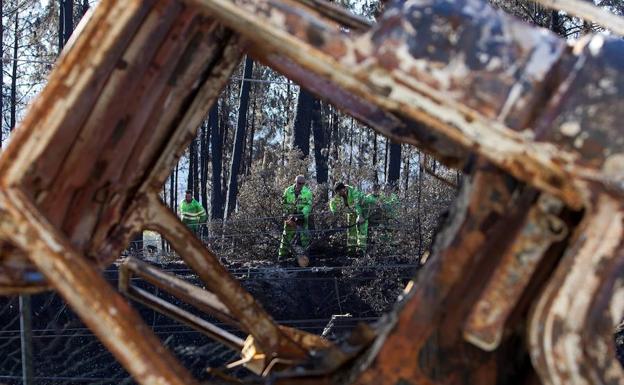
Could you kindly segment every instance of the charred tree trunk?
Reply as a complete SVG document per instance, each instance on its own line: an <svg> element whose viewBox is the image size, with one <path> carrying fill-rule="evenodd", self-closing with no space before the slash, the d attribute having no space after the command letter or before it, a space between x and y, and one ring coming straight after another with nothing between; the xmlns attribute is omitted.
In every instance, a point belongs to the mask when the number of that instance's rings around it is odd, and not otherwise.
<svg viewBox="0 0 624 385"><path fill-rule="evenodd" d="M411 151L408 147L406 155L405 153L404 168L404 188L405 194L407 197L409 184L410 168L410 159Z"/></svg>
<svg viewBox="0 0 624 385"><path fill-rule="evenodd" d="M244 147L244 140L247 122L247 116L249 101L250 88L251 82L244 80L251 78L253 69L253 61L248 55L245 61L243 80L241 85L240 98L236 132L233 145L232 156L230 167L228 190L226 208L226 213L228 217L232 214L236 206L236 202L238 190L238 179Z"/></svg>
<svg viewBox="0 0 624 385"><path fill-rule="evenodd" d="M329 111L331 118L331 131L330 133L331 137L330 141L333 145L331 153L332 153L331 157L332 161L332 172L334 173L337 162L339 158L339 151L340 133L338 127L338 121L336 112L334 108L330 106ZM334 177L337 176L333 173Z"/></svg>
<svg viewBox="0 0 624 385"><path fill-rule="evenodd" d="M298 97L297 110L294 124L292 142L292 148L298 148L301 152L303 157L309 156L309 147L312 119L312 114L313 104L315 103L315 99L313 95L303 89L301 89Z"/></svg>
<svg viewBox="0 0 624 385"><path fill-rule="evenodd" d="M90 6L89 5L89 1L87 0L83 0L83 2L81 8L81 17L83 17L86 13L88 10Z"/></svg>
<svg viewBox="0 0 624 385"><path fill-rule="evenodd" d="M170 193L169 196L169 207L173 210L175 211L175 196L174 192L175 188L175 171L173 171L170 176L169 184L170 184L169 189Z"/></svg>
<svg viewBox="0 0 624 385"><path fill-rule="evenodd" d="M60 0L59 15L59 54L71 36L73 32L73 0ZM83 5L84 8L84 2Z"/></svg>
<svg viewBox="0 0 624 385"><path fill-rule="evenodd" d="M225 96L222 100L220 115L219 115L222 139L221 146L222 161L221 166L221 196L223 197L222 210L223 214L225 211L228 183L228 160L230 159L228 155L228 147L229 131L230 125L228 120L230 107L228 101L231 94L229 85L226 90ZM221 218L225 217L222 213Z"/></svg>
<svg viewBox="0 0 624 385"><path fill-rule="evenodd" d="M59 8L58 31L58 54L60 55L61 52L65 44L64 37L64 21L65 15L64 0L59 0Z"/></svg>
<svg viewBox="0 0 624 385"><path fill-rule="evenodd" d="M388 178L388 169L389 149L389 139L386 138L384 152L384 178L386 182Z"/></svg>
<svg viewBox="0 0 624 385"><path fill-rule="evenodd" d="M200 178L199 178L201 202L203 207L208 207L207 190L207 185L209 149L210 127L206 120L201 126L200 143L200 168Z"/></svg>
<svg viewBox="0 0 624 385"><path fill-rule="evenodd" d="M174 186L175 188L173 192L174 196L174 204L173 211L176 212L178 211L178 186L179 166L179 161L176 165L175 174L175 179Z"/></svg>
<svg viewBox="0 0 624 385"><path fill-rule="evenodd" d="M373 148L372 161L372 165L374 169L373 176L374 179L374 183L378 183L379 181L378 168L377 164L378 160L378 153L377 138L377 134L375 131L373 134Z"/></svg>
<svg viewBox="0 0 624 385"><path fill-rule="evenodd" d="M249 135L249 144L247 153L248 155L247 164L245 168L246 173L248 176L251 172L253 158L253 151L254 141L255 129L257 101L257 96L258 95L254 94L251 118L251 125Z"/></svg>
<svg viewBox="0 0 624 385"><path fill-rule="evenodd" d="M323 118L321 111L321 100L315 99L312 111L312 125L314 144L314 150L316 169L316 179L319 186L318 194L322 203L327 202L329 198L328 180L329 172L328 166L329 146L329 135L326 123Z"/></svg>
<svg viewBox="0 0 624 385"><path fill-rule="evenodd" d="M65 45L70 38L73 32L74 27L73 26L74 21L73 18L73 0L63 0L64 6L65 12L64 10L63 30L64 34L63 35Z"/></svg>
<svg viewBox="0 0 624 385"><path fill-rule="evenodd" d="M349 184L350 180L350 177L352 168L353 158L353 147L354 125L354 120L352 116L351 118L351 124L348 132L349 132L349 155L348 168L347 181Z"/></svg>
<svg viewBox="0 0 624 385"><path fill-rule="evenodd" d="M211 160L212 166L212 172L211 209L211 220L219 219L223 219L224 200L223 196L221 180L223 155L222 151L223 147L223 126L219 124L218 106L216 102L210 112L209 117L210 143L212 150L212 156Z"/></svg>
<svg viewBox="0 0 624 385"><path fill-rule="evenodd" d="M321 115L321 104L319 100L315 98L312 108L312 126L314 142L314 148L316 168L316 179L318 184L326 184L328 181L328 139L327 130Z"/></svg>
<svg viewBox="0 0 624 385"><path fill-rule="evenodd" d="M400 178L401 160L401 145L397 143L392 143L389 145L388 170L386 182L392 184L397 185Z"/></svg>
<svg viewBox="0 0 624 385"><path fill-rule="evenodd" d="M562 24L563 22L558 10L552 10L551 13L551 17L549 29L563 37L565 37L565 32Z"/></svg>
<svg viewBox="0 0 624 385"><path fill-rule="evenodd" d="M364 131L360 128L358 131L358 167L361 168L364 166L364 161L366 152L365 148Z"/></svg>
<svg viewBox="0 0 624 385"><path fill-rule="evenodd" d="M17 77L18 57L19 35L20 37L19 26L19 8L16 8L14 18L14 33L13 56L11 76L11 91L10 100L11 104L10 109L10 129L12 132L16 125L16 118L17 96Z"/></svg>
<svg viewBox="0 0 624 385"><path fill-rule="evenodd" d="M196 139L193 139L189 146L189 167L188 172L187 189L192 192L194 198L196 198L195 193L196 189L195 188L196 173L197 169L196 154Z"/></svg>

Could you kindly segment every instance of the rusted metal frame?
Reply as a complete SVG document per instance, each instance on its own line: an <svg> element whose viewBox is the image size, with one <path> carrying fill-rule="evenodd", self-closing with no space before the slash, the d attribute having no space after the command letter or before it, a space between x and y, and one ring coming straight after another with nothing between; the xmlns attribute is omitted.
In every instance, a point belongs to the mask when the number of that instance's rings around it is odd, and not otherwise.
<svg viewBox="0 0 624 385"><path fill-rule="evenodd" d="M126 69L127 75L139 78L134 82L124 82L121 93L117 92L110 104L104 108L105 122L113 127L108 136L104 136L101 145L103 149L93 153L94 162L92 167L85 167L90 170L86 179L81 182L85 187L75 194L70 203L71 211L63 221L63 230L72 236L72 244L88 246L93 237L94 229L98 223L103 223L100 219L102 212L110 205L111 201L121 200L133 191L133 186L121 180L126 164L134 151L140 151L143 140L141 136L152 111L164 108L156 102L183 57L182 55L200 27L197 12L175 2L167 1L176 6L167 6L159 12L152 12L158 23L164 31L149 41L157 47L137 61L145 61L141 72L135 73ZM145 170L133 170L130 175L135 176ZM74 173L67 176L75 183L77 177ZM126 100L125 94L133 96ZM176 16L170 23L169 18Z"/></svg>
<svg viewBox="0 0 624 385"><path fill-rule="evenodd" d="M241 327L252 335L264 354L270 358L277 357L281 359L302 361L308 358L308 351L282 332L279 327L253 297L230 275L225 267L219 263L218 257L205 247L168 207L163 204L157 196L151 196L145 212L145 224L147 228L158 232L172 245L174 249L181 257L200 277L208 289L218 297L240 323Z"/></svg>
<svg viewBox="0 0 624 385"><path fill-rule="evenodd" d="M130 281L133 276L138 277L183 301L192 305L203 312L235 327L239 327L238 322L234 320L228 308L212 293L189 283L171 274L166 273L161 270L135 258L131 257L123 261L120 267L120 273L119 288L121 292L127 292L130 288Z"/></svg>
<svg viewBox="0 0 624 385"><path fill-rule="evenodd" d="M208 322L203 319L168 302L152 294L147 291L131 285L130 282L133 277L133 271L126 268L124 264L120 270L119 280L119 288L120 292L134 300L143 304L182 323L187 325L200 332L230 348L238 352L242 350L244 346L244 340Z"/></svg>
<svg viewBox="0 0 624 385"><path fill-rule="evenodd" d="M605 194L599 194L577 229L573 240L550 282L537 302L531 315L528 334L532 361L545 384L624 384L624 372L615 355L614 330L624 315L624 211L623 203Z"/></svg>
<svg viewBox="0 0 624 385"><path fill-rule="evenodd" d="M153 6L154 1L130 0L122 3L115 1L103 1L99 3L83 33L76 41L72 50L64 51L45 88L33 104L13 136L12 143L2 154L0 165L0 171L7 184L19 184L25 177L27 186L32 186L32 193L38 202L46 196L45 188L50 184L68 149L73 144L66 138L75 136L77 131L88 116L110 74L118 62L119 55L123 52ZM55 148L54 153L44 152L49 148ZM26 143L30 143L27 150L22 147ZM66 107L72 105L71 110Z"/></svg>
<svg viewBox="0 0 624 385"><path fill-rule="evenodd" d="M65 154L63 150L72 144L67 139L74 136L76 131L85 119L117 62L118 55L123 52L151 9L154 2L133 0L123 4L113 1L102 1L96 11L92 13L88 25L84 26L83 33L74 43L76 49L72 51L64 51L44 90L29 108L28 113L14 134L11 143L0 155L0 171L3 183L10 185L27 185L28 194L34 197L45 198L47 192L42 187L48 183L50 176L62 161ZM22 258L24 266L20 269L16 267L15 273L22 276L13 277L14 283L13 288L3 287L2 292L14 291L18 285L24 288L19 290L34 292L44 289L47 285L40 280L34 281L29 278L34 269L26 257L11 253L8 258ZM47 151L51 147L55 151Z"/></svg>
<svg viewBox="0 0 624 385"><path fill-rule="evenodd" d="M152 71L160 80L156 87L146 87L144 98L140 98L141 107L128 124L127 128L135 138L131 141L124 140L132 149L124 152L127 157L120 167L108 167L113 174L109 184L105 178L102 182L111 199L93 209L98 215L98 222L103 224L95 228L94 233L90 236L92 245L100 245L110 234L110 224L118 222L122 215L121 211L128 204L126 194L135 191L137 185L161 153L165 136L172 134L172 127L177 127L182 116L179 111L190 104L203 82L202 78L211 67L215 59L222 57L224 48L232 45L233 38L231 34L213 20L197 16L197 12L189 9L185 11L187 17L184 23L178 23L178 28L170 33L168 41L161 47L162 59L156 59L164 62L154 66L159 71ZM228 63L230 59L226 56L224 61Z"/></svg>
<svg viewBox="0 0 624 385"><path fill-rule="evenodd" d="M186 113L178 125L166 147L146 178L145 182L138 192L139 197L153 197L142 201L138 197L128 210L128 214L122 222L126 224L113 234L111 238L128 240L129 235L122 231L130 225L134 229L144 225L150 227L154 220L153 216L154 202L159 208L162 204L156 195L167 176L171 167L175 163L186 146L190 141L213 101L217 98L220 91L240 59L241 53L238 48L237 39L231 38L221 53L216 52L209 71ZM231 297L227 298L230 302L234 301L234 306L227 304L230 309L241 309L249 315L246 320L252 327L243 326L252 331L258 329L263 330L257 334L258 343L267 353L270 360L275 355L275 351L271 349L266 349L262 342L269 338L262 333L267 330L267 326L277 329L277 325L266 314L227 272L213 255L212 261L218 268L218 275L206 279L205 268L205 256L192 260L186 259L187 263L192 267L209 286L211 282L219 282L210 278L217 279L222 281L228 279L241 290L248 300L242 303L236 301L241 298ZM281 336L279 356L288 359L294 355L292 349L300 357L305 357L308 353L279 331L276 333ZM186 248L189 240L199 248L203 247L186 228L166 207L162 207L168 216L172 216L176 226L181 227L185 232L186 239L176 242L177 248L184 259L185 255L181 250L180 243ZM99 254L106 255L109 246L105 245ZM165 230L161 232L166 235L172 230L165 225ZM154 228L163 229L159 226L152 226ZM162 225L157 219L156 225ZM252 302L251 306L245 302Z"/></svg>
<svg viewBox="0 0 624 385"><path fill-rule="evenodd" d="M112 230L107 226L101 226L95 231L93 243L101 247L95 251L96 259L104 265L110 264L110 258L129 243L135 233L143 229L143 222L141 218L147 200L143 198L146 194L157 194L177 161L195 135L197 129L240 61L242 56L238 38L230 32L209 19L205 22L213 27L196 37L197 43L188 47L185 61L184 70L180 70L171 88L164 90L159 100L169 106L155 111L146 126L146 142L142 148L137 148L127 163L120 183L138 183L125 177L132 174L131 169L148 170L140 178L140 186L132 202L119 201L105 210L101 216L101 220L111 223L121 223ZM180 118L179 112L182 108L186 111Z"/></svg>
<svg viewBox="0 0 624 385"><path fill-rule="evenodd" d="M251 331L266 354L270 357L276 354L287 359L293 358L302 359L307 356L307 352L279 330L278 326L227 272L219 263L217 258L211 253L205 250L201 244L185 226L162 204L156 194L167 177L170 169L175 163L188 143L193 139L194 133L231 73L241 54L234 39L233 44L227 45L222 56L215 56L213 66L214 74L206 78L196 97L156 163L138 194L148 199L143 202L138 202L129 208L129 219L122 222L127 223L143 224L160 232L167 237L190 267L194 269L208 286L228 307L246 329ZM228 288L236 294L229 297L221 295L224 288ZM210 286L222 281L229 281L227 286L220 285L215 290ZM167 225L153 219L155 214L161 219L168 219ZM129 235L118 234L121 239L127 240ZM188 255L183 251L193 244ZM106 246L100 252L100 256L108 251ZM208 266L215 270L207 270ZM173 224L173 228L166 227ZM172 238L172 231L176 236Z"/></svg>
<svg viewBox="0 0 624 385"><path fill-rule="evenodd" d="M163 346L136 312L129 305L101 276L94 265L77 253L62 234L44 218L27 196L19 190L3 188L0 192L0 204L10 216L13 229L5 233L6 227L2 227L2 237L11 241L26 252L29 258L61 295L84 322L138 382L145 385L178 384L197 384L193 378Z"/></svg>
<svg viewBox="0 0 624 385"><path fill-rule="evenodd" d="M96 178L107 173L107 168L115 165L114 159L101 159L107 148L107 142L116 136L120 139L126 135L124 123L135 94L140 92L140 86L151 87L151 83L143 84L145 73L170 29L178 20L182 8L179 3L163 0L159 0L149 13L124 52L118 58L123 64L116 67L111 73L84 123L74 138L66 137L67 141L72 143L57 171L50 176L51 185L43 187L50 198L42 201L38 204L51 223L61 228L68 234L72 234L72 242L82 250L85 242L90 238L92 226L96 219L96 212L82 211L77 206L84 205L83 200L104 202L108 199L107 194ZM81 191L90 190L95 186L99 190L97 196L91 191L83 195ZM78 187L84 188L76 193ZM123 142L116 145L124 146Z"/></svg>
<svg viewBox="0 0 624 385"><path fill-rule="evenodd" d="M520 194L516 184L500 170L481 164L479 169L461 189L453 213L453 218L437 236L434 244L433 255L416 278L413 286L402 301L390 315L389 322L381 326L380 335L367 353L361 356L350 373L349 382L360 385L380 385L400 383L406 385L426 383L447 384L496 384L496 362L500 359L494 354L485 352L464 341L462 330L465 321L486 285L485 277L490 277L501 258L507 245L513 241L536 194L534 190L526 189Z"/></svg>
<svg viewBox="0 0 624 385"><path fill-rule="evenodd" d="M162 299L146 291L136 287L130 286L123 294L157 311L193 328L194 329L206 335L212 339L239 353L244 347L244 340L225 330L216 326L209 322Z"/></svg>
<svg viewBox="0 0 624 385"><path fill-rule="evenodd" d="M123 262L120 268L119 290L123 293L153 309L188 325L231 348L240 352L243 357L240 361L229 364L228 368L239 365L244 365L249 369L260 375L269 373L271 368L261 363L267 358L264 353L258 350L253 339L245 341L202 319L144 290L130 285L134 275L154 285L163 291L232 326L241 329L239 322L233 319L229 310L214 294L204 290L135 258L131 257ZM330 349L333 344L318 336L280 325L280 330L299 345L309 350L327 350L323 358L323 363L313 370L308 369L306 375L311 376L324 374L338 367L360 350L361 346L351 346L349 354L344 354L334 349ZM274 363L286 363L278 357ZM248 334L249 330L241 330Z"/></svg>
<svg viewBox="0 0 624 385"><path fill-rule="evenodd" d="M506 111L501 116L477 109L451 97L442 89L405 72L402 68L419 65L419 61L408 56L402 57L399 68L393 68L380 61L375 40L377 31L383 30L384 19L370 32L357 39L351 39L332 30L319 28L322 22L302 13L298 4L287 0L232 1L222 0L187 0L221 19L226 24L262 48L265 54L255 51L261 57L277 55L287 58L298 66L332 82L344 91L351 92L357 97L394 114L425 123L430 129L450 142L480 153L490 161L518 178L555 195L572 207L579 208L588 197L588 180L605 183L610 179L597 170L576 163L578 156L573 152L563 150L551 144L532 140L531 135L512 131L501 119L511 119ZM544 35L514 20L495 14L496 20L517 25L517 32L504 31L519 40L519 30L529 35L542 36L542 41L531 42L534 53L543 49L552 52L548 58L533 56L523 66L537 72L524 75L526 79L544 79L563 53L565 45L553 36L543 41ZM390 132L386 127L376 127L382 134L404 142L420 145L410 134L411 128L398 126ZM462 1L452 6L457 9L474 7L475 12L486 8L473 6L482 2ZM438 143L424 143L425 149L433 153L444 152L443 141ZM315 32L306 36L302 31L309 27ZM513 112L514 116L520 113L531 115L533 111ZM535 96L529 107L539 103ZM313 85L308 82L301 85L314 89ZM418 8L413 3L406 3L406 7ZM542 62L540 66L531 66L538 61ZM514 103L511 98L506 104ZM400 42L397 49L403 49Z"/></svg>
<svg viewBox="0 0 624 385"><path fill-rule="evenodd" d="M568 230L566 224L558 217L563 208L563 203L557 199L543 193L531 208L521 230L506 252L490 277L487 286L472 310L463 329L464 339L487 351L492 351L499 347L508 318L519 302L524 292L527 288L543 256L553 243L561 241L567 236Z"/></svg>

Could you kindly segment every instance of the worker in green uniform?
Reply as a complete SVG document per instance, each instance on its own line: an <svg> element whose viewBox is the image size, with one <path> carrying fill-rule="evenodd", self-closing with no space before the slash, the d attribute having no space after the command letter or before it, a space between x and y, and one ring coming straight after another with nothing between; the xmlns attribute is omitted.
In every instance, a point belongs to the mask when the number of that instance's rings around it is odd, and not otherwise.
<svg viewBox="0 0 624 385"><path fill-rule="evenodd" d="M347 211L348 232L347 237L347 246L350 252L356 252L354 251L364 252L366 251L368 231L368 219L364 210L366 203L365 195L359 190L354 187L345 184L341 182L337 182L334 186L335 195L329 203L331 213L336 213L340 207Z"/></svg>
<svg viewBox="0 0 624 385"><path fill-rule="evenodd" d="M308 227L309 223L309 217L312 209L313 199L312 191L305 185L306 181L304 175L298 175L295 179L295 183L287 187L282 194L284 226L278 254L279 259L286 257L292 249L294 238L297 233L299 236L301 245L306 251L309 246L310 239ZM304 255L298 255L298 263L305 266L306 262L301 260L303 257L308 258Z"/></svg>
<svg viewBox="0 0 624 385"><path fill-rule="evenodd" d="M198 201L193 198L190 190L186 190L185 198L180 204L180 215L182 222L188 226L196 235L200 229L200 225L206 222L207 218L206 212L204 208Z"/></svg>

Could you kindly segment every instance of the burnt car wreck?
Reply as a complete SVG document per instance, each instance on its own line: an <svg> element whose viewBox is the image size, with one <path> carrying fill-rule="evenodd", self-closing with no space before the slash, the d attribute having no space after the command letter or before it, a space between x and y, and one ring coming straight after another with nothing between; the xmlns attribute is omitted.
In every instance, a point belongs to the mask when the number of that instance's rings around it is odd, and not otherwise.
<svg viewBox="0 0 624 385"><path fill-rule="evenodd" d="M5 152L0 162L0 295L55 289L140 384L198 384L165 348L123 296L104 280L99 271L114 261L138 230L157 230L206 284L205 291L131 258L123 268L120 291L202 331L242 354L239 362L271 384L365 384L376 385L455 384L624 384L624 370L617 359L612 335L624 315L624 137L621 132L624 109L624 40L595 35L570 46L554 35L494 10L483 0L419 0L389 3L375 26L320 0L102 0L64 55ZM295 329L280 326L158 198L159 188L245 53L276 70L390 138L419 147L451 167L463 169L467 176L449 221L438 235L429 259L392 312L377 327L360 326L340 345ZM246 341L131 286L130 276L137 275L249 335Z"/></svg>

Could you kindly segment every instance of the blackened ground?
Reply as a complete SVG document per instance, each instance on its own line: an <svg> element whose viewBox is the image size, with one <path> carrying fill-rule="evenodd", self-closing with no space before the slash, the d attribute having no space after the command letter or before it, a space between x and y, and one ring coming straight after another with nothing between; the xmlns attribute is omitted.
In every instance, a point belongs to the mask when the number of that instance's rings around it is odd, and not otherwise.
<svg viewBox="0 0 624 385"><path fill-rule="evenodd" d="M293 260L282 261L282 266L270 265L255 267L235 263L229 267L243 285L267 310L279 323L321 335L334 315L350 315L334 320L332 329L326 331L329 337L344 335L359 322L373 322L392 306L407 280L414 274L414 268L398 266L387 271L375 267L365 268L357 267L367 257L353 258L346 257L341 259L312 261L318 266L305 269L296 268ZM125 371L82 323L60 297L52 292L32 296L33 318L33 361L36 380L34 384L116 384L133 383ZM192 373L199 379L207 379L207 367L219 367L238 358L237 354L212 341L201 334L135 302L136 308L144 320ZM21 384L21 361L19 308L17 298L0 298L0 384ZM170 263L157 266L200 286L200 282L195 274L180 263ZM132 284L150 291L190 311L197 311L171 297L160 293L144 281L134 279ZM118 274L116 267L112 266L103 274L112 285L117 286Z"/></svg>
<svg viewBox="0 0 624 385"><path fill-rule="evenodd" d="M323 333L330 338L341 338L360 322L371 323L391 308L406 282L416 271L415 262L398 258L377 259L367 256L329 258L317 253L309 268L297 268L294 259L282 261L280 265L270 264L259 266L239 262L229 264L229 269L279 323L319 334ZM47 293L33 296L33 360L36 379L35 384L134 384L125 371L57 295ZM145 321L190 371L199 379L208 379L207 367L219 367L238 358L237 354L212 341L201 334L135 302L135 307ZM19 311L17 298L0 299L0 384L21 384L21 361ZM158 266L197 285L202 286L194 273L178 262ZM141 280L133 280L134 284L173 302L190 311L196 310L160 292ZM618 333L615 338L620 360L624 362L624 331ZM118 273L114 266L106 270L105 276L112 285L117 285ZM232 332L236 331L221 325Z"/></svg>

